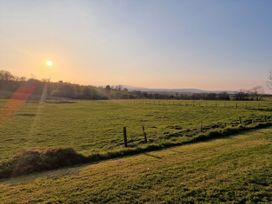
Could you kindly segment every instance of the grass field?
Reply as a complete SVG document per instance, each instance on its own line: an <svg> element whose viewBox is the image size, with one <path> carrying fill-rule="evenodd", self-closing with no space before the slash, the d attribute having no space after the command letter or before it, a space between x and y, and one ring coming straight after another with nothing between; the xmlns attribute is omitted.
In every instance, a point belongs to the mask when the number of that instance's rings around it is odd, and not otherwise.
<svg viewBox="0 0 272 204"><path fill-rule="evenodd" d="M183 132L179 140L188 140L193 135L188 135L199 129L202 123L203 127L218 123L224 124L239 120L239 116L244 120L248 118L253 118L257 116L271 115L271 101L253 102L213 101L183 101L151 100L112 100L108 101L76 101L73 103L25 103L14 115L7 118L2 118L2 122L0 130L1 145L0 148L0 163L9 159L19 152L35 148L64 147L73 147L77 152L87 155L104 152L117 151L123 148L123 126L127 126L129 144L132 146L141 146L143 141L143 135L141 126L144 125L149 139L149 143L161 143L167 140L175 140L176 138L169 138L169 134L178 133ZM5 108L6 100L0 100L0 112Z"/></svg>
<svg viewBox="0 0 272 204"><path fill-rule="evenodd" d="M0 182L0 195L3 203L49 202L70 203L92 203L130 203L145 202L149 203L186 202L206 202L217 203L222 202L245 203L245 202L254 203L260 202L267 203L272 203L272 162L271 158L272 146L272 128L245 133L227 138L172 148L166 150L153 152L125 158L107 161L96 164L37 174L4 181Z"/></svg>

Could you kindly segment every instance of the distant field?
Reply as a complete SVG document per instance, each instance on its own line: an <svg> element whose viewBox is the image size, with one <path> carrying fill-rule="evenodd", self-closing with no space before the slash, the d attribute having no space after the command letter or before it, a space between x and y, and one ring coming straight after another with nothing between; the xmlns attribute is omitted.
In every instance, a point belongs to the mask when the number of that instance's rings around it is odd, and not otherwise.
<svg viewBox="0 0 272 204"><path fill-rule="evenodd" d="M258 116L271 115L271 109L272 105L271 101L253 102L217 101L197 101L141 100L110 100L108 101L74 101L74 103L25 103L14 116L7 118L2 118L2 123L0 129L0 137L1 141L0 150L0 162L9 159L22 150L37 148L62 147L72 147L77 151L86 155L123 149L123 126L127 126L129 144L132 146L138 146L142 145L143 137L141 126L144 125L149 139L149 143L159 143L166 140L175 140L175 138L168 138L169 134L177 133L184 131L184 135L178 139L185 140L192 136L185 134L187 130L193 134L194 130L200 129L202 123L203 127L215 124L223 124L238 121L240 116L244 120ZM0 109L2 112L8 100L0 100Z"/></svg>
<svg viewBox="0 0 272 204"><path fill-rule="evenodd" d="M193 202L218 203L222 202L237 203L272 203L272 162L271 158L272 146L272 128L242 134L227 138L173 148L161 151L153 152L125 158L107 161L91 165L48 172L4 181L0 182L0 193L1 201L5 203L34 203L39 202L58 203L103 203L107 202L114 203L168 203Z"/></svg>

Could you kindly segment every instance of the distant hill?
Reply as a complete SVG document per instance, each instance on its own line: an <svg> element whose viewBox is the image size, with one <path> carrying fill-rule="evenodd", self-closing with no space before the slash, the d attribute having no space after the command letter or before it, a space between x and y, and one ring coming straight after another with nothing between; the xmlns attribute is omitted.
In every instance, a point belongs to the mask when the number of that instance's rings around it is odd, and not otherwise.
<svg viewBox="0 0 272 204"><path fill-rule="evenodd" d="M149 88L135 87L127 85L120 85L124 88L128 89L128 91L141 91L151 93L182 93L186 94L203 93L217 93L226 92L230 94L234 94L238 92L236 91L229 91L223 90L213 91L198 89L192 88L188 88L182 89L184 88L178 89L171 89Z"/></svg>

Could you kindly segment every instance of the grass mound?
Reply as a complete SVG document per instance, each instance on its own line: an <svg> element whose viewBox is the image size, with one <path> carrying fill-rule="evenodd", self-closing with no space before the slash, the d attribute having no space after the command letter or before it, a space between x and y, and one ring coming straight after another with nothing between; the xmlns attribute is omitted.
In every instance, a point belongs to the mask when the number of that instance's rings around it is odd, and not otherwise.
<svg viewBox="0 0 272 204"><path fill-rule="evenodd" d="M270 127L272 126L271 122L258 122L248 125L240 125L233 127L218 128L212 129L206 132L196 134L194 137L189 137L189 139L184 141L183 139L179 140L177 135L169 135L169 139L173 136L175 140L169 140L161 141L160 143L146 144L142 146L134 147L123 149L116 151L94 154L88 156L84 156L76 152L71 148L58 148L43 150L38 150L26 151L16 156L11 160L7 162L0 164L0 179L14 177L29 174L35 172L39 172L77 165L78 164L99 162L105 160L124 157L152 151L161 150L166 148L189 144L197 143L230 136L247 131Z"/></svg>
<svg viewBox="0 0 272 204"><path fill-rule="evenodd" d="M87 159L83 156L77 153L71 148L54 148L56 149L38 150L26 151L22 153L17 155L11 160L5 163L1 164L0 169L0 179L3 178L15 177L18 176L28 174L35 172L40 172L42 171L55 169L63 167L71 166L87 162Z"/></svg>

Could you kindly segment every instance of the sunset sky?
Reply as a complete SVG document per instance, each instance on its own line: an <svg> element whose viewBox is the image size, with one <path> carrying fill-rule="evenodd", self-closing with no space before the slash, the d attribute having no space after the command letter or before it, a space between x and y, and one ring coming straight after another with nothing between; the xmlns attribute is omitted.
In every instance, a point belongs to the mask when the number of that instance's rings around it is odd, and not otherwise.
<svg viewBox="0 0 272 204"><path fill-rule="evenodd" d="M265 85L268 74L272 67L272 0L139 0L0 0L0 69L7 70L19 76L42 78L50 78L54 81L61 80L90 85L122 84L140 87L159 88L197 88L211 90L231 90L248 89L258 85ZM53 66L48 66L47 60L53 61Z"/></svg>

